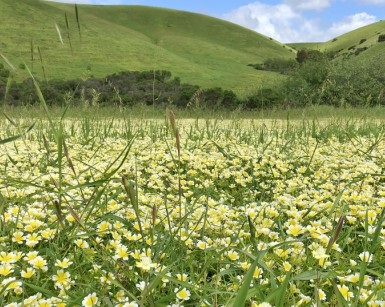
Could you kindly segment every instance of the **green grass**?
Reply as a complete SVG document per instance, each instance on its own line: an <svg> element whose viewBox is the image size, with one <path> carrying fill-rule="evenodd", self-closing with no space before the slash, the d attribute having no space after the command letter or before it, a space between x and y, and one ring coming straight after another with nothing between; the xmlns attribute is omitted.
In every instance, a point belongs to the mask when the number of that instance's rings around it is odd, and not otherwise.
<svg viewBox="0 0 385 307"><path fill-rule="evenodd" d="M199 85L206 88L217 86L233 90L240 94L254 90L263 85L275 82L276 78L282 78L279 74L260 72L246 65L252 63L260 63L271 57L295 57L290 48L257 33L228 22L203 15L173 10L139 6L97 6L77 5L81 34L80 38L74 5L63 4L36 0L0 0L0 17L3 22L3 34L0 40L0 51L16 66L25 62L39 78L43 78L42 66L40 62L37 48L40 48L44 67L48 79L77 78L90 73L98 77L124 70L143 70L164 69L170 71L184 82ZM54 24L58 25L64 45L61 42ZM27 75L19 70L18 78L21 79ZM33 41L33 63L31 57L31 41ZM65 20L66 13L68 22L68 32Z"/></svg>
<svg viewBox="0 0 385 307"><path fill-rule="evenodd" d="M325 43L323 42L302 42L298 43L291 43L287 44L287 45L296 50L303 49L308 49L321 50L319 49L325 45Z"/></svg>
<svg viewBox="0 0 385 307"><path fill-rule="evenodd" d="M243 110L236 111L222 110L196 109L178 109L174 111L180 119L194 119L198 118L202 120L210 119L219 120L277 120L281 121L292 120L327 120L336 119L377 121L382 120L385 116L385 108L381 106L376 107L348 108L338 108L331 106L307 106L309 107L283 109L279 108L272 108L249 111ZM140 104L130 108L104 107L95 108L91 107L71 107L66 112L66 118L75 119L83 118L96 119L142 119L146 120L157 119L164 119L164 115L165 109L157 107L151 107ZM37 106L14 107L7 106L2 110L11 117L15 119L26 119L30 118L43 119L46 117L41 107ZM55 118L60 118L65 109L58 107L50 107L50 114Z"/></svg>

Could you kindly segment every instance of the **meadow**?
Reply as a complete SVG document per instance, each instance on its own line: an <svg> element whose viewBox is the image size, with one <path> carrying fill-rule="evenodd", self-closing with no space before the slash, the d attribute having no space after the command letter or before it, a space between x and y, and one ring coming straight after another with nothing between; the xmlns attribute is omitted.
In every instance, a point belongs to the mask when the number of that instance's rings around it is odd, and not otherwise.
<svg viewBox="0 0 385 307"><path fill-rule="evenodd" d="M385 153L385 108L366 99L366 107L352 108L347 95L327 80L333 90L343 95L342 108L326 107L308 97L302 108L290 109L290 105L275 105L262 95L262 86L275 87L284 77L276 72L254 70L247 64L262 63L270 57L294 59L293 49L246 29L202 15L139 6L117 7L74 6L30 0L0 0L0 16L4 21L6 35L0 43L1 61L12 69L3 79L4 96L0 127L0 307L85 306L130 307L165 306L385 306L385 186L384 181ZM174 75L204 88L220 86L233 90L240 96L260 92L262 103L253 111L240 107L232 111L195 105L172 111L155 104L148 106L142 101L132 107L73 103L74 89L70 90L64 104L48 106L39 86L48 80L99 77L122 70L153 70L155 83L155 69L171 69ZM374 45L379 34L369 29L317 46L317 50L348 50L352 44ZM41 104L6 105L12 82L24 80L27 75ZM370 48L379 52L382 44Z"/></svg>
<svg viewBox="0 0 385 307"><path fill-rule="evenodd" d="M384 175L385 125L376 117L359 116L338 116L338 112L325 108L325 118L300 117L306 110L274 119L274 111L264 118L246 118L239 114L233 118L201 117L169 111L154 119L151 112L142 116L125 114L108 116L100 110L87 113L69 109L66 114L43 107L39 116L30 110L8 109L0 123L0 306L323 306L385 306L384 255L385 244L384 219L385 195Z"/></svg>

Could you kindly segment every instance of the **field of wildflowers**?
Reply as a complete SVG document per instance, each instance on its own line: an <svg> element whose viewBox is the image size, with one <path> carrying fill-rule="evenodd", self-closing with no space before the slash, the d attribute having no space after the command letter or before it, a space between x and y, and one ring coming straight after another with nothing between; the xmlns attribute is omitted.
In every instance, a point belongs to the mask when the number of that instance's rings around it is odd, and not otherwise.
<svg viewBox="0 0 385 307"><path fill-rule="evenodd" d="M310 122L271 124L229 122L222 126L216 121L177 123L171 113L164 121L134 123L128 120L57 120L41 121L32 126L32 120L0 121L0 305L8 307L25 306L347 306L385 306L385 238L384 219L385 197L384 171L385 163L385 127L381 123L341 122Z"/></svg>

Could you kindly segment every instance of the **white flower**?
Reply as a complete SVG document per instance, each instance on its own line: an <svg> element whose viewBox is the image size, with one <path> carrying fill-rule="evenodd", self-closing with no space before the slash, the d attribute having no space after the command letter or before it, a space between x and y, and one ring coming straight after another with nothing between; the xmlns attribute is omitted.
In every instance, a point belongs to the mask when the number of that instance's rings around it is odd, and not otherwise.
<svg viewBox="0 0 385 307"><path fill-rule="evenodd" d="M363 252L359 254L359 258L363 261L369 263L372 261L373 255L368 252L369 251L364 251L366 252Z"/></svg>

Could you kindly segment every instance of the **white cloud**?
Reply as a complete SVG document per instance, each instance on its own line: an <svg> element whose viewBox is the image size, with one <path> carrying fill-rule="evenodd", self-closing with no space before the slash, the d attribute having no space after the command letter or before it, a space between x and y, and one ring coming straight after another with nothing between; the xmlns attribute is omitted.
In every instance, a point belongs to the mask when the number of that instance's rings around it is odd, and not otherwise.
<svg viewBox="0 0 385 307"><path fill-rule="evenodd" d="M312 9L318 10L331 4L329 0L313 0L309 1L301 0L284 0L284 4L270 5L259 2L255 2L241 7L223 16L223 18L232 22L236 23L284 43L295 42L321 42L329 40L342 34L372 23L376 21L377 17L364 13L360 13L349 16L339 22L329 25L320 19L314 19L306 18L303 11Z"/></svg>
<svg viewBox="0 0 385 307"><path fill-rule="evenodd" d="M291 9L291 7L285 4L273 5L268 5L260 2L256 2L241 7L223 16L225 19L251 29L280 41L284 41L288 33L284 33L287 31L291 32L290 28L291 28L290 24L296 19L300 17L296 12ZM289 34L290 37L293 34Z"/></svg>
<svg viewBox="0 0 385 307"><path fill-rule="evenodd" d="M321 10L326 8L330 6L331 4L331 0L285 0L284 3L296 10L304 11L313 10Z"/></svg>
<svg viewBox="0 0 385 307"><path fill-rule="evenodd" d="M337 23L332 24L330 28L330 32L333 33L334 37L348 32L363 26L373 23L377 21L377 18L364 12L360 13L358 13L347 17L341 21Z"/></svg>
<svg viewBox="0 0 385 307"><path fill-rule="evenodd" d="M285 3L274 5L270 5L259 2L255 2L241 7L223 16L223 18L232 22L236 23L284 43L294 42L324 41L329 39L319 27L319 20L306 19L303 15L298 12L291 6ZM296 4L300 4L298 0Z"/></svg>
<svg viewBox="0 0 385 307"><path fill-rule="evenodd" d="M371 4L378 5L385 4L385 0L361 0L360 2L364 3L365 4Z"/></svg>

